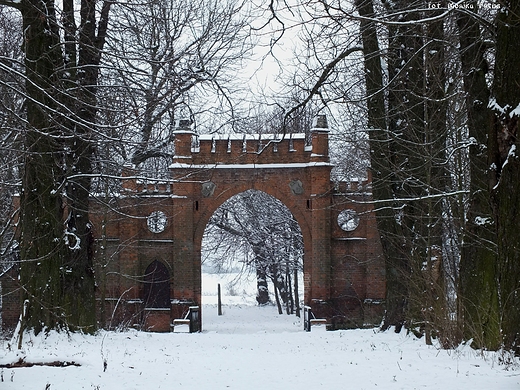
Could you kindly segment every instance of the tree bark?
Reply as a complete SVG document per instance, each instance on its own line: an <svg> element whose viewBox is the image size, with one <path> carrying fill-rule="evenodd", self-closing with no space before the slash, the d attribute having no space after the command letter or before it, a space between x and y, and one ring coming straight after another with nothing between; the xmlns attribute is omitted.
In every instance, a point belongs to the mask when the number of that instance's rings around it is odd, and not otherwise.
<svg viewBox="0 0 520 390"><path fill-rule="evenodd" d="M395 217L391 202L392 193L389 181L393 176L393 172L389 168L389 163L394 158L387 130L386 118L387 114L385 107L381 58L377 33L376 25L367 18L375 18L374 8L372 0L356 0L356 6L361 18L360 27L363 49L367 103L367 125L369 134L371 167L374 200L388 200L388 204L378 208L376 212L378 230L379 230L385 258L387 283L386 296L386 312L384 322L384 329L394 325L401 327L404 321L404 296L406 296L406 285L401 283L402 279L399 270L399 252L389 237L396 236L394 219Z"/></svg>
<svg viewBox="0 0 520 390"><path fill-rule="evenodd" d="M469 145L469 179L470 183L469 208L466 217L460 266L460 284L459 299L464 326L464 339L473 339L476 346L496 349L500 344L500 331L498 289L496 262L497 248L496 226L491 203L491 191L494 175L489 169L493 161L489 157L490 139L488 138L492 131L493 115L488 106L490 92L487 85L486 76L489 70L485 57L485 47L478 22L466 13L458 13L457 18L460 40L460 52L468 117ZM473 1L472 5L477 8L477 2Z"/></svg>
<svg viewBox="0 0 520 390"><path fill-rule="evenodd" d="M62 60L53 1L25 0L21 6L25 43L26 88L27 98L27 119L28 125L25 136L25 156L20 205L20 239L21 260L20 277L24 292L23 298L28 304L23 326L34 329L37 334L45 327L53 328L64 325L64 320L61 316L61 264L64 253L63 230L63 208L57 182L61 173L60 165L63 157L59 141L61 130L59 125L54 119L54 111L58 109L58 90L60 82L57 71L62 65Z"/></svg>
<svg viewBox="0 0 520 390"><path fill-rule="evenodd" d="M267 305L270 301L267 280L267 275L262 265L257 263L256 265L257 285L257 295L256 299L259 305Z"/></svg>
<svg viewBox="0 0 520 390"><path fill-rule="evenodd" d="M295 267L294 270L294 301L296 313L296 315L299 319L301 316L300 306L299 293L298 272L298 271L297 267Z"/></svg>
<svg viewBox="0 0 520 390"><path fill-rule="evenodd" d="M520 254L518 250L518 234L520 228L520 143L518 131L520 116L520 70L517 66L520 62L520 5L518 1L505 1L501 10L497 16L497 38L493 92L496 103L494 125L490 137L496 137L489 152L495 163L496 183L492 189L492 199L494 208L497 233L497 265L499 289L501 346L520 354Z"/></svg>
<svg viewBox="0 0 520 390"><path fill-rule="evenodd" d="M387 292L386 301L386 311L383 328L394 326L398 332L405 323L422 323L427 330L433 325L434 307L442 311L443 305L439 303L445 296L442 285L434 286L432 275L436 268L434 263L442 261L439 256L442 247L443 221L443 206L442 197L446 189L445 149L446 145L446 117L443 19L419 22L425 15L422 1L401 0L387 3L390 15L399 15L395 21L411 23L397 23L388 25L388 72L389 82L386 87L388 101L386 107L383 92L384 88L376 25L369 20L375 18L372 1L357 0L356 4L359 14L364 18L360 21L365 63L365 72L374 200L378 202L376 216L386 261ZM428 11L428 17L437 16L435 11Z"/></svg>
<svg viewBox="0 0 520 390"><path fill-rule="evenodd" d="M100 54L104 44L110 6L108 1L102 8L100 23L96 25L95 10L96 0L82 0L80 10L81 16L79 30L75 25L73 0L64 0L61 24L57 22L54 0L24 0L15 4L22 14L25 37L27 112L28 127L25 136L25 159L22 185L20 222L21 282L24 289L24 300L28 301L24 326L35 329L36 334L42 330L62 327L89 332L95 331L95 311L94 276L92 260L92 240L88 215L89 207L91 160L93 151L91 131L96 119L96 87L98 82ZM61 38L62 26L64 43Z"/></svg>
<svg viewBox="0 0 520 390"><path fill-rule="evenodd" d="M425 295L418 293L423 289L421 265L425 258L427 248L424 240L427 233L423 222L425 210L423 201L416 200L425 195L424 159L428 157L425 150L420 150L425 142L424 115L424 81L425 77L422 48L424 37L421 24L416 23L404 25L389 26L388 70L389 74L388 97L388 130L392 151L391 160L387 162L391 171L388 184L391 192L391 199L397 199L393 205L395 212L388 224L393 223L388 239L393 249L388 290L392 292L391 296L397 300L396 305L399 309L397 322L384 325L395 325L397 329L406 321L415 322L420 315L421 301ZM410 0L399 0L389 4L389 14L400 13L399 20L410 22L421 18Z"/></svg>

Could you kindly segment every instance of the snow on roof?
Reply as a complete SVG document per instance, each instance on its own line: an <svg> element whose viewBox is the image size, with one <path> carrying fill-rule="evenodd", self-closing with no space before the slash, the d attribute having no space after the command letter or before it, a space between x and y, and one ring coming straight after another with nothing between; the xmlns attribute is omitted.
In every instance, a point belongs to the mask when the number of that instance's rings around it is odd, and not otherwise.
<svg viewBox="0 0 520 390"><path fill-rule="evenodd" d="M201 165L194 164L174 163L169 166L169 168L179 169L180 168L203 169L268 169L299 168L303 168L313 166L333 166L333 164L326 162L309 162L307 163L283 163L277 164L275 163L259 164L199 164Z"/></svg>
<svg viewBox="0 0 520 390"><path fill-rule="evenodd" d="M245 139L246 141L251 140L281 140L282 138L287 139L305 139L306 135L303 133L297 133L285 134L285 137L281 134L238 134L234 133L232 134L206 134L198 135L199 141L208 140L234 140L241 141Z"/></svg>

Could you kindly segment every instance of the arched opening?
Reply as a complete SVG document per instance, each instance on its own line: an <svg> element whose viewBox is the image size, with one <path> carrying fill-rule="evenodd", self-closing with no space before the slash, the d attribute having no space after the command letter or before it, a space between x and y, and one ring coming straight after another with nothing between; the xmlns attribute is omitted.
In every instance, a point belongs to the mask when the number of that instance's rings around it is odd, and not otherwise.
<svg viewBox="0 0 520 390"><path fill-rule="evenodd" d="M166 266L161 262L155 259L146 269L144 277L143 300L145 308L170 308L170 274Z"/></svg>
<svg viewBox="0 0 520 390"><path fill-rule="evenodd" d="M237 303L254 305L273 306L281 313L300 315L300 306L303 301L303 261L304 249L302 232L298 223L287 207L280 201L267 193L256 190L247 190L230 198L217 208L207 223L202 240L201 254L202 272L202 296L203 304L216 304L216 284L221 283L221 291L228 303Z"/></svg>

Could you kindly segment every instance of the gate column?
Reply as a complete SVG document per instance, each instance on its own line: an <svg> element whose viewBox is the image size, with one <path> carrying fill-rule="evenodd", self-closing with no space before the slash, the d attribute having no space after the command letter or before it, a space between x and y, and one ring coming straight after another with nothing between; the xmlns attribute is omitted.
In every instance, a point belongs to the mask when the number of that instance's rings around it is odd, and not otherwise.
<svg viewBox="0 0 520 390"><path fill-rule="evenodd" d="M312 241L311 276L310 297L305 297L306 303L311 306L316 314L321 316L320 310L321 304L330 299L331 287L331 216L330 211L331 205L330 182L330 175L332 167L329 162L328 145L328 132L326 117L320 115L316 119L313 129L311 130L312 146L311 162L309 166L311 189L310 200Z"/></svg>
<svg viewBox="0 0 520 390"><path fill-rule="evenodd" d="M194 269L194 249L193 236L194 226L193 217L194 207L193 196L197 189L194 181L189 176L195 172L190 167L192 160L191 144L193 133L189 128L189 122L186 123L180 123L180 129L175 132L175 155L173 159L174 165L179 163L189 168L170 168L170 173L172 181L172 193L176 195L173 201L174 221L173 254L175 267L175 271L173 298L182 302L200 305L200 273Z"/></svg>
<svg viewBox="0 0 520 390"><path fill-rule="evenodd" d="M312 226L311 224L312 244L311 287L311 300L327 300L330 298L331 276L331 241L330 236L331 232L330 219L330 196L317 194L311 200Z"/></svg>

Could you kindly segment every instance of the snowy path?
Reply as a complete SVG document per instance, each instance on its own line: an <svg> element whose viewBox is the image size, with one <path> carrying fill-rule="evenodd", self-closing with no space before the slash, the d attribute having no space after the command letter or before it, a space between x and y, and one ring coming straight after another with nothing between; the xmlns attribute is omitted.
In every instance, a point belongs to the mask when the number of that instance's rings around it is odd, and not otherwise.
<svg viewBox="0 0 520 390"><path fill-rule="evenodd" d="M0 390L24 389L43 390L50 384L49 390L96 389L100 390L169 389L182 388L202 390L233 389L245 390L340 389L490 389L501 390L520 389L520 370L507 371L496 363L496 356L490 355L484 360L467 347L454 351L446 351L426 346L422 340L391 332L381 333L371 330L362 330L327 332L319 330L307 334L294 316L278 316L274 307L261 308L245 305L224 306L224 316L216 316L216 306L204 306L204 331L199 334L184 334L180 333L156 334L131 331L123 333L102 333L95 337L78 335L71 336L52 334L46 339L39 337L27 341L24 352L28 361L74 360L82 367L53 368L43 367L4 369ZM0 364L16 360L15 352L9 352L5 342L0 351ZM103 360L107 361L107 370L103 371Z"/></svg>
<svg viewBox="0 0 520 390"><path fill-rule="evenodd" d="M274 333L286 332L291 333L295 332L299 333L303 331L303 324L297 316L279 315L274 306L260 307L254 307L245 305L223 306L223 315L218 317L216 305L204 305L203 310L204 321L203 328L203 332L211 333L214 332L221 334L251 334Z"/></svg>

